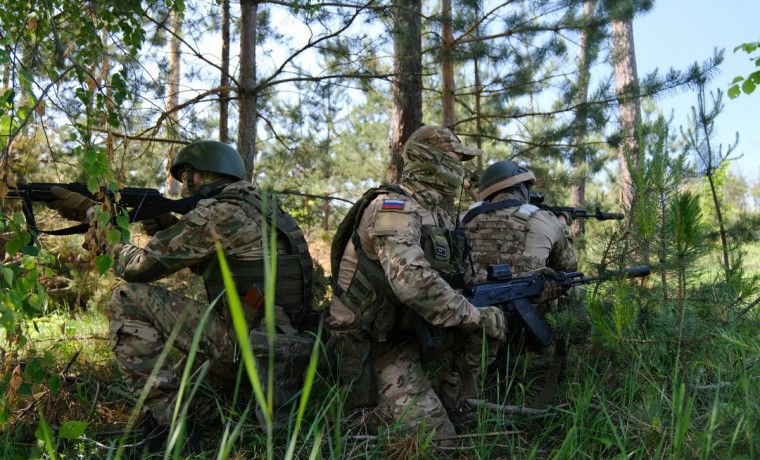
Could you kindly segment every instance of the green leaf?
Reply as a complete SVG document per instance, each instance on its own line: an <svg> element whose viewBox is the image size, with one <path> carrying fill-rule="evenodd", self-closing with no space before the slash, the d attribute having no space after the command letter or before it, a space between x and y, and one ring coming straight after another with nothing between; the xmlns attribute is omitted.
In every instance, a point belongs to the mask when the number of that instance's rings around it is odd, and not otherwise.
<svg viewBox="0 0 760 460"><path fill-rule="evenodd" d="M30 396L33 394L31 385L27 382L23 382L19 387L18 390L18 394L21 395L26 396Z"/></svg>
<svg viewBox="0 0 760 460"><path fill-rule="evenodd" d="M7 286L11 286L13 282L14 275L13 271L9 268L2 266L0 266L0 275Z"/></svg>
<svg viewBox="0 0 760 460"><path fill-rule="evenodd" d="M110 243L117 243L120 241L122 234L121 230L117 228L112 228L107 231L107 241Z"/></svg>
<svg viewBox="0 0 760 460"><path fill-rule="evenodd" d="M742 91L746 94L750 94L755 90L756 86L756 84L751 80L747 80L741 85L742 87Z"/></svg>
<svg viewBox="0 0 760 460"><path fill-rule="evenodd" d="M732 84L735 84L740 82L744 80L744 77L740 76L737 76L733 79Z"/></svg>
<svg viewBox="0 0 760 460"><path fill-rule="evenodd" d="M33 293L28 296L27 301L30 306L36 310L40 310L41 305L41 301L40 297L36 294Z"/></svg>
<svg viewBox="0 0 760 460"><path fill-rule="evenodd" d="M118 226L125 229L129 227L129 217L130 216L121 214L116 217L116 222Z"/></svg>
<svg viewBox="0 0 760 460"><path fill-rule="evenodd" d="M19 250L23 244L19 237L15 237L6 243L5 250L8 256L12 256L16 254Z"/></svg>
<svg viewBox="0 0 760 460"><path fill-rule="evenodd" d="M96 265L98 272L102 275L111 267L113 263L113 259L111 256L104 254L98 255L95 259Z"/></svg>
<svg viewBox="0 0 760 460"><path fill-rule="evenodd" d="M88 423L80 421L73 420L71 421L67 421L62 424L59 431L59 436L66 439L77 439L83 434L87 427Z"/></svg>
<svg viewBox="0 0 760 460"><path fill-rule="evenodd" d="M47 385L52 394L57 394L61 387L62 382L62 378L57 374L53 374L49 376L47 381Z"/></svg>
<svg viewBox="0 0 760 460"><path fill-rule="evenodd" d="M741 90L738 85L734 85L730 87L729 87L727 91L727 95L732 99L735 99L741 95Z"/></svg>
<svg viewBox="0 0 760 460"><path fill-rule="evenodd" d="M89 192L93 193L97 192L99 189L99 184L97 178L93 177L90 177L87 182L87 187Z"/></svg>

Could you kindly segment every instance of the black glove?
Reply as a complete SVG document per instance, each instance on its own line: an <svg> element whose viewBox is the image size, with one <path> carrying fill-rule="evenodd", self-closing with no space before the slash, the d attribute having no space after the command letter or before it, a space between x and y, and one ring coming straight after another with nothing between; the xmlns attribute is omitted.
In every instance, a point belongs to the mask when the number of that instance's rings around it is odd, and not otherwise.
<svg viewBox="0 0 760 460"><path fill-rule="evenodd" d="M170 227L178 221L177 217L170 213L165 213L155 218L142 220L141 224L144 231L148 236L152 236L159 231Z"/></svg>
<svg viewBox="0 0 760 460"><path fill-rule="evenodd" d="M47 203L48 207L57 211L63 217L70 220L83 221L88 217L88 211L97 204L97 202L85 196L58 186L52 186L50 190L52 194L56 199Z"/></svg>

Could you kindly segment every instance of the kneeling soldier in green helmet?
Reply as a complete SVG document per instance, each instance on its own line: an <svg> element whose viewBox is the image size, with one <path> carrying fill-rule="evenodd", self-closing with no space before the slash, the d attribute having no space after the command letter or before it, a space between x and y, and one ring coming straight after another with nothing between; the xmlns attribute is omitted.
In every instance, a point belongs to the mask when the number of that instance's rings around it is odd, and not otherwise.
<svg viewBox="0 0 760 460"><path fill-rule="evenodd" d="M114 288L108 311L110 344L115 354L119 369L135 396L139 396L145 386L149 385L143 415L146 427L146 449L160 448L172 416L180 383L177 372L168 358L156 369L170 336L175 335L173 348L187 355L198 327L203 324L195 364L210 362L208 381L218 391L233 389L238 367L239 348L227 302L215 242L221 245L242 301L249 330L261 330L264 317L263 301L264 271L265 243L270 237L264 233L265 224L275 221L277 229L277 273L285 275L281 281L278 277L275 295L275 315L278 332L287 337L303 337L298 330L304 314L310 307L312 262L303 234L293 219L270 201L262 204L262 198L246 177L246 169L239 153L228 145L214 141L199 141L186 146L177 155L170 168L171 175L182 183L182 197L201 197L194 208L178 218L170 213L142 223L147 233L152 236L144 248L121 242L107 249L114 258L115 273L126 282ZM194 300L149 283L166 277L184 268L189 268L204 279L208 302ZM58 188L52 192L60 199L50 205L63 215L84 218L95 203L80 195ZM305 361L288 369L276 370L275 406L290 398L300 387ZM191 405L214 409L215 405L205 401ZM214 305L204 322L203 318L210 305ZM196 414L207 419L214 414ZM148 377L157 371L153 380Z"/></svg>

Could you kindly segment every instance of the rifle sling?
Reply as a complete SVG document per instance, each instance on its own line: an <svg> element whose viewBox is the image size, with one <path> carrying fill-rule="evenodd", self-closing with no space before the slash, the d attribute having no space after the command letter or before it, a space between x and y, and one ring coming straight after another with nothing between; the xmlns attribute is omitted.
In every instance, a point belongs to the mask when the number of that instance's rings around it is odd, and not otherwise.
<svg viewBox="0 0 760 460"><path fill-rule="evenodd" d="M506 200L483 204L468 211L462 219L462 224L467 224L475 217L480 214L487 213L492 211L510 207L514 207L522 205L526 203L516 199L508 199Z"/></svg>
<svg viewBox="0 0 760 460"><path fill-rule="evenodd" d="M158 203L135 208L128 213L129 221L131 223L149 219L153 219L164 214L172 212L184 214L193 209L198 202L203 199L208 198L207 196L192 196L177 200L167 199ZM49 235L58 236L86 233L90 226L89 222L87 223L81 223L73 226L55 230L44 230L36 229L37 232Z"/></svg>

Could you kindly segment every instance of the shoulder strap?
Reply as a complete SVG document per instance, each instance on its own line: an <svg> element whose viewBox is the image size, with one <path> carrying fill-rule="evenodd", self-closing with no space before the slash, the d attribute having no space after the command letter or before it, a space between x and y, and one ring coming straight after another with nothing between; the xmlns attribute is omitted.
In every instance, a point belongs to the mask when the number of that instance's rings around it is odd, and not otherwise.
<svg viewBox="0 0 760 460"><path fill-rule="evenodd" d="M333 239L331 247L331 267L332 283L334 292L339 298L343 293L337 282L340 263L348 241L352 240L358 251L361 251L360 237L356 230L367 207L378 195L391 192L400 194L406 196L410 196L404 189L397 185L389 184L383 185L367 190L348 212L339 226Z"/></svg>
<svg viewBox="0 0 760 460"><path fill-rule="evenodd" d="M468 211L462 219L462 224L467 224L475 217L480 214L487 213L492 211L510 207L520 206L524 204L522 201L515 199L508 199L506 200L483 204Z"/></svg>
<svg viewBox="0 0 760 460"><path fill-rule="evenodd" d="M296 220L288 213L284 211L272 200L267 200L266 205L257 194L239 192L222 192L215 197L218 199L238 199L247 202L259 211L264 219L270 222L273 220L278 231L284 234L287 238L292 255L298 255L302 267L304 296L305 304L310 306L312 298L313 263L304 234L301 230Z"/></svg>

